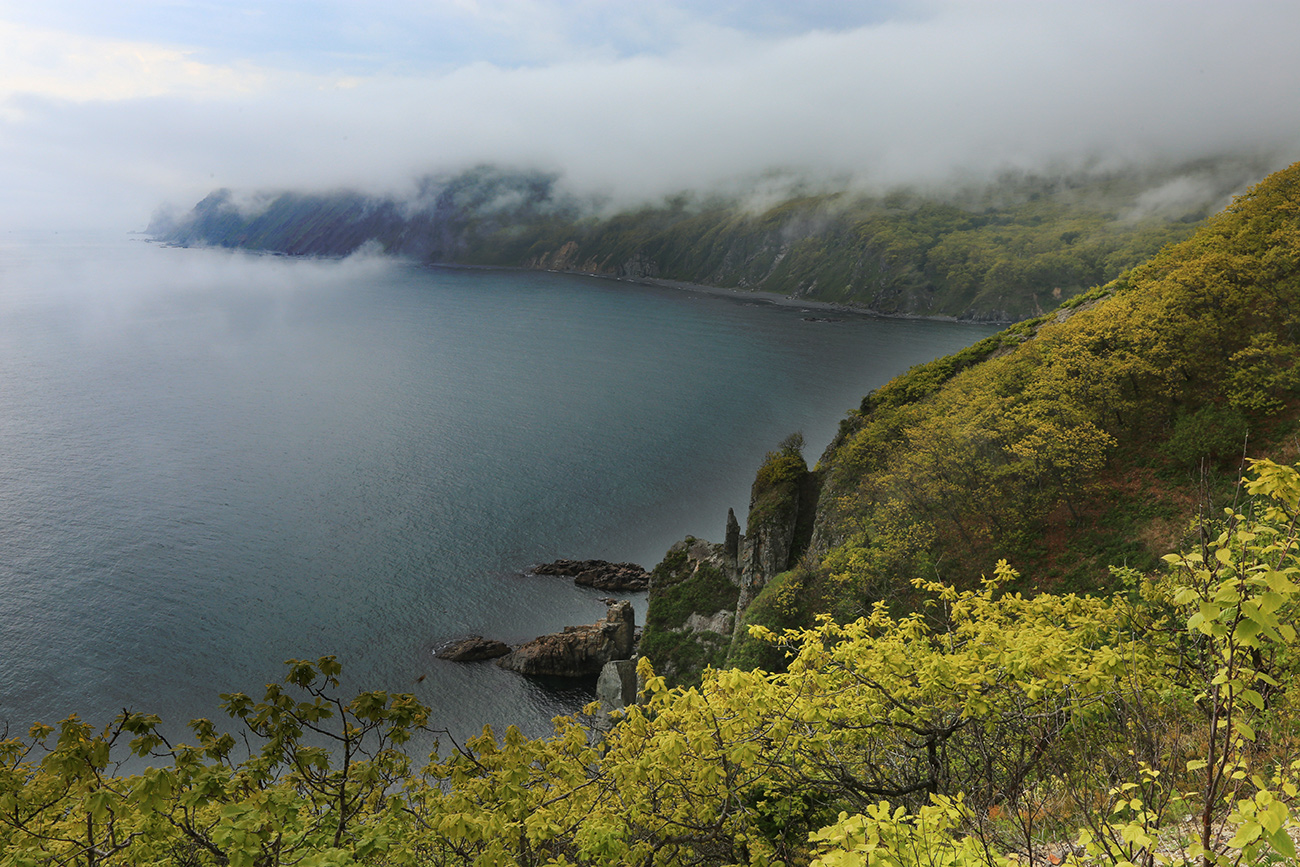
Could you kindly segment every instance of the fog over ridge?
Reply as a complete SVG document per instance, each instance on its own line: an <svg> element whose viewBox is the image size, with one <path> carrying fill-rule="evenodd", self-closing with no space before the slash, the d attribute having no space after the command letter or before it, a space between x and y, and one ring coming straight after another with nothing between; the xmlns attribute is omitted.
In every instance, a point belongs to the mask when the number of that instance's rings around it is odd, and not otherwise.
<svg viewBox="0 0 1300 867"><path fill-rule="evenodd" d="M16 3L0 3L0 182L8 192L0 227L83 225L141 228L160 201L186 208L213 189L351 189L410 198L420 177L487 163L553 172L574 196L629 204L685 189L731 188L778 195L775 176L821 189L848 183L869 189L904 183L948 184L1008 171L1100 171L1157 161L1178 162L1236 153L1272 169L1300 158L1300 53L1300 6L1275 2L1100 3L954 2L876 4L856 23L823 17L749 29L679 2L638 19L620 3L593 24L580 22L590 3L479 3L495 45L527 41L526 27L546 29L512 62L487 50L444 66L401 57L383 8L376 12L376 36L370 66L332 68L235 44L207 44L196 30L190 43L66 32L70 14L48 23L23 20ZM772 4L750 3L753 21L772 14ZM386 14L415 14L398 2Z"/></svg>

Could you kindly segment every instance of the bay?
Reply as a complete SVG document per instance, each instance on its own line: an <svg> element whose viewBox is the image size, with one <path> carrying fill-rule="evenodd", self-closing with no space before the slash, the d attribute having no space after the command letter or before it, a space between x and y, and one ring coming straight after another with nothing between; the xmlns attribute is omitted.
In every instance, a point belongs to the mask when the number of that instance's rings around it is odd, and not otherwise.
<svg viewBox="0 0 1300 867"><path fill-rule="evenodd" d="M476 633L514 642L603 616L602 594L525 573L529 565L562 556L656 563L670 544L688 534L720 540L729 506L744 521L749 484L765 452L794 430L803 431L812 462L862 395L912 365L958 350L996 330L988 326L864 317L816 312L694 292L548 273L438 269L376 257L321 261L160 246L121 238L11 237L0 243L0 719L15 732L74 713L100 724L124 708L158 713L175 728L192 717L219 717L218 692L254 692L282 675L285 659L337 655L349 687L412 691L435 709L434 723L462 738L488 724L544 734L555 714L570 712L590 697L589 686L543 685L484 664L439 663L431 650L450 638Z"/></svg>

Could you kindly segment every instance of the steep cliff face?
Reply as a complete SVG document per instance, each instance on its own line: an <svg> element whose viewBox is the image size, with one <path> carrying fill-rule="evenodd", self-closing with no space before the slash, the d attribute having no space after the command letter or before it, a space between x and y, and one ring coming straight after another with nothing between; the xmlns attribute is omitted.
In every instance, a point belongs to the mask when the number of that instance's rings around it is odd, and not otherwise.
<svg viewBox="0 0 1300 867"><path fill-rule="evenodd" d="M729 509L726 539L720 546L691 538L674 546L652 574L650 601L646 631L640 650L672 682L690 682L704 665L736 664L757 651L746 631L756 601L797 564L811 537L817 502L817 477L809 471L801 455L802 438L795 434L767 457L752 486L747 532L742 536L734 514Z"/></svg>
<svg viewBox="0 0 1300 867"><path fill-rule="evenodd" d="M672 547L652 572L646 623L638 653L653 660L657 672L673 683L697 681L699 673L706 665L719 666L725 663L734 626L740 578L734 551L729 555L727 547L689 537Z"/></svg>
<svg viewBox="0 0 1300 867"><path fill-rule="evenodd" d="M811 536L816 511L817 479L809 472L801 453L802 438L797 436L784 442L780 451L768 454L752 486L747 525L740 556L741 567L739 608L743 613L770 579L793 567L805 549Z"/></svg>

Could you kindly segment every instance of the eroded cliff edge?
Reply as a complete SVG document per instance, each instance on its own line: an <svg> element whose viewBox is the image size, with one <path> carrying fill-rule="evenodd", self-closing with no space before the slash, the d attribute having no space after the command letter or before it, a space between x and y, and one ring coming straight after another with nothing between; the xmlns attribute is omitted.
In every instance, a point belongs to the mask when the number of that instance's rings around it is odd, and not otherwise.
<svg viewBox="0 0 1300 867"><path fill-rule="evenodd" d="M752 486L746 530L743 536L733 511L729 511L725 541L719 545L691 537L673 546L651 574L647 621L638 653L652 660L658 672L674 683L691 682L705 666L770 666L776 649L750 639L746 627L770 607L782 605L786 577L799 562L811 542L819 490L818 476L809 470L802 455L803 439L794 434L767 456Z"/></svg>

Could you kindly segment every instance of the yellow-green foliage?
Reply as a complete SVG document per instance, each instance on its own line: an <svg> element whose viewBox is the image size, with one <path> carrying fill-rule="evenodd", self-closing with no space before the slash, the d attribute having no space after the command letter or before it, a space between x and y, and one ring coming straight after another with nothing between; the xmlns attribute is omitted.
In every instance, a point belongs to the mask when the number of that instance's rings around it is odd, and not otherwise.
<svg viewBox="0 0 1300 867"><path fill-rule="evenodd" d="M784 648L773 642L761 640L751 634L749 627L758 626L777 631L808 625L811 615L807 605L806 583L809 576L806 570L798 567L775 575L763 587L743 612L740 628L732 642L727 659L728 665L746 669L783 670L786 662Z"/></svg>
<svg viewBox="0 0 1300 867"><path fill-rule="evenodd" d="M973 581L973 566L997 552L1013 553L1046 577L1052 576L1041 556L1047 531L1075 525L1072 544L1102 546L1078 559L1096 556L1152 504L1116 488L1116 482L1138 465L1169 455L1179 472L1205 458L1240 456L1245 437L1229 445L1230 427L1207 434L1202 421L1231 417L1236 434L1249 432L1252 443L1266 442L1278 413L1294 414L1300 381L1300 175L1299 164L1268 178L1185 242L1169 248L1083 304L1017 327L958 356L921 366L869 396L847 421L819 467L824 479L821 535L836 542L822 564L839 582L861 588L866 602L905 591L908 577L941 575L957 582ZM1131 534L1123 547L1106 550L1111 561L1149 567L1158 552L1143 547Z"/></svg>
<svg viewBox="0 0 1300 867"><path fill-rule="evenodd" d="M1256 426L1295 405L1300 314L1300 165L1269 179L1185 244L1165 252L1065 318L1031 323L956 363L932 365L868 398L822 466L831 545L817 572L796 569L771 585L772 609L803 619L807 593L837 586L863 606L864 616L839 623L827 616L780 632L754 624L750 633L789 654L784 672L706 669L697 688L672 687L643 660L644 694L602 742L577 720L561 718L549 739L488 732L460 746L448 738L421 769L403 749L414 733L430 730L430 710L408 695L368 692L341 698L337 660L291 661L287 676L257 699L238 693L222 696L236 734L200 719L183 745L162 737L156 716L128 712L98 730L74 718L0 742L0 865L286 865L797 864L950 865L1030 863L1259 865L1296 862L1300 678L1300 471L1257 460L1235 506L1198 523L1195 544L1146 570L1118 568L1128 587L1115 595L1026 594L1016 569L1001 559L990 577L958 586L938 579L955 552L1025 546L1049 512L1087 514L1097 473L1205 407L1229 407ZM910 608L887 605L887 582L909 595ZM129 755L147 770L118 774Z"/></svg>
<svg viewBox="0 0 1300 867"><path fill-rule="evenodd" d="M917 581L929 604L916 613L894 617L882 605L852 624L822 623L778 637L796 653L786 673L708 669L699 688L671 689L643 662L644 694L602 743L572 719L560 719L551 738L485 734L435 756L418 772L399 748L411 732L428 726L428 711L408 696L366 692L347 702L336 697L338 666L334 659L292 663L284 684L270 685L261 700L229 694L224 707L243 727L252 755L206 720L193 724L193 746L173 745L157 734L157 718L126 713L99 734L75 719L0 743L0 864L441 865L639 864L1002 865L1017 859L1120 863L1266 864L1295 859L1296 768L1286 756L1298 734L1288 699L1300 664L1293 621L1300 596L1300 471L1261 460L1247 489L1251 499L1146 581L1142 595L1105 598L1047 594L1031 598L1006 590L1016 574L1004 561L977 591ZM151 769L130 776L112 774L119 751L151 757Z"/></svg>

